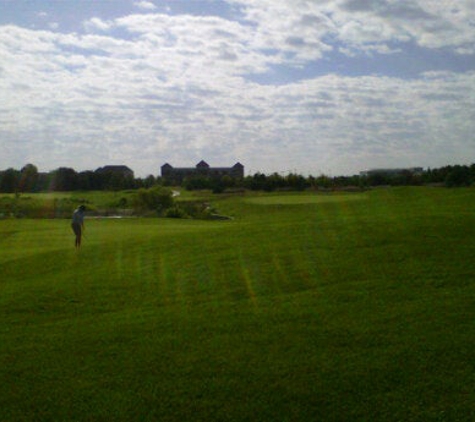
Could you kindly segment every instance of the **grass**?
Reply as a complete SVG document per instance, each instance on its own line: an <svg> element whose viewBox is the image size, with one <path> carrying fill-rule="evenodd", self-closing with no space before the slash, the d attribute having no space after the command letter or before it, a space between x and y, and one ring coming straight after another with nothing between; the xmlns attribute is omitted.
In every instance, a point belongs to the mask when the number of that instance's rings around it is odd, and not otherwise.
<svg viewBox="0 0 475 422"><path fill-rule="evenodd" d="M472 421L475 415L475 377L473 369L475 341L474 279L475 191L471 189L400 188L347 195L284 194L215 197L213 205L234 218L233 222L152 219L88 220L83 249L76 253L68 220L0 220L0 420L149 421L204 421L215 420L246 421L350 421Z"/></svg>
<svg viewBox="0 0 475 422"><path fill-rule="evenodd" d="M336 192L338 193L316 194L312 192L305 193L297 192L292 194L288 193L287 194L277 193L251 197L246 199L246 202L254 204L265 205L283 205L306 204L319 204L333 202L341 203L353 200L362 200L367 198L367 193L344 193Z"/></svg>

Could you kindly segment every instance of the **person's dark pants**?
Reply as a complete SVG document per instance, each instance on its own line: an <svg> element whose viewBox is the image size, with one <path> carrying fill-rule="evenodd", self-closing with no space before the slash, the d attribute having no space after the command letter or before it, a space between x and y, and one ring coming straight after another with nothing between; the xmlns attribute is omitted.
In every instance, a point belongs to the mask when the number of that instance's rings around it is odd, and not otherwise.
<svg viewBox="0 0 475 422"><path fill-rule="evenodd" d="M72 229L76 236L75 242L75 246L78 247L81 245L81 240L82 230L81 225L76 223L72 223L71 225Z"/></svg>

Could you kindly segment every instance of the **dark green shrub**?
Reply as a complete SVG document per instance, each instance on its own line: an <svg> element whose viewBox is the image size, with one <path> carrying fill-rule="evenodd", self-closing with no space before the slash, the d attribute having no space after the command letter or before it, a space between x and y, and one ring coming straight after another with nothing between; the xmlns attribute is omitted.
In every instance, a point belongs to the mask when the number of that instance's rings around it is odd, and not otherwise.
<svg viewBox="0 0 475 422"><path fill-rule="evenodd" d="M164 213L168 209L174 205L174 201L172 192L170 189L161 187L154 187L148 189L142 188L138 190L133 200L133 205L136 210L141 211L148 211L153 210L160 214Z"/></svg>
<svg viewBox="0 0 475 422"><path fill-rule="evenodd" d="M189 217L187 213L180 207L176 205L171 208L170 208L165 211L164 216L168 218L187 218Z"/></svg>

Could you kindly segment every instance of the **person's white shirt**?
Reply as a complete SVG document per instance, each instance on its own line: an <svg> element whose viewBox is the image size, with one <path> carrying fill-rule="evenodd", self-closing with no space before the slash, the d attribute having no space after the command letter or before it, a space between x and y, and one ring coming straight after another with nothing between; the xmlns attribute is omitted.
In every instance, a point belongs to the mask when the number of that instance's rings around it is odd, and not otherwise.
<svg viewBox="0 0 475 422"><path fill-rule="evenodd" d="M84 210L80 208L78 208L74 211L72 219L72 224L78 224L82 226L83 225L84 217Z"/></svg>

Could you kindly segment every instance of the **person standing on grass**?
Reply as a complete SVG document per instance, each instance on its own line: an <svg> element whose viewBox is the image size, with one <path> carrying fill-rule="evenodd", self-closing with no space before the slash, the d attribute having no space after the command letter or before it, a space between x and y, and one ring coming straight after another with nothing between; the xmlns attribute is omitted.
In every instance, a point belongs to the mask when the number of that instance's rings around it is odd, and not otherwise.
<svg viewBox="0 0 475 422"><path fill-rule="evenodd" d="M84 228L84 213L86 209L85 205L80 205L74 212L72 218L72 222L71 226L74 233L76 237L75 240L75 246L76 248L80 248L81 244L82 232L83 234Z"/></svg>

